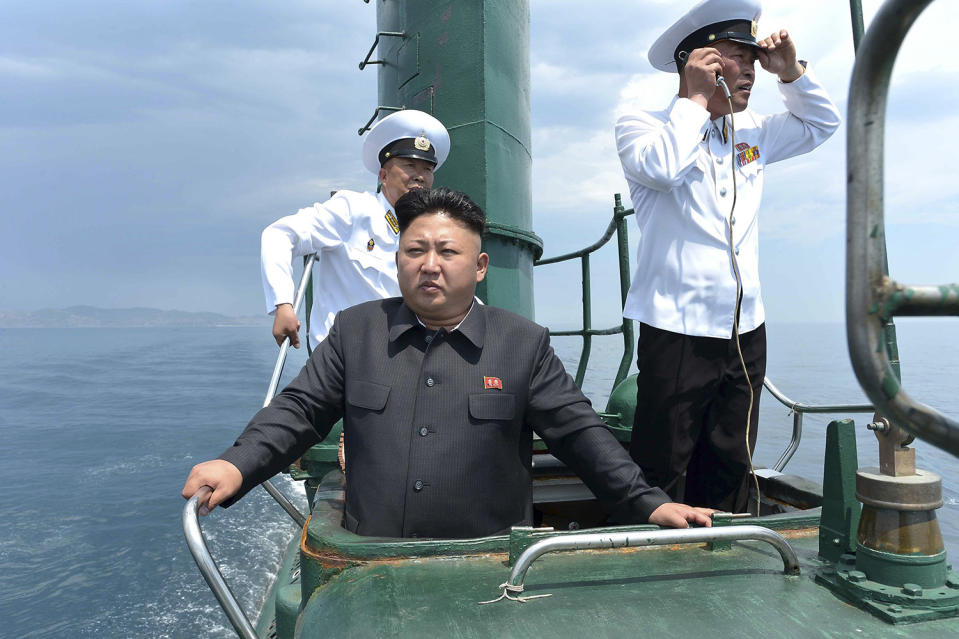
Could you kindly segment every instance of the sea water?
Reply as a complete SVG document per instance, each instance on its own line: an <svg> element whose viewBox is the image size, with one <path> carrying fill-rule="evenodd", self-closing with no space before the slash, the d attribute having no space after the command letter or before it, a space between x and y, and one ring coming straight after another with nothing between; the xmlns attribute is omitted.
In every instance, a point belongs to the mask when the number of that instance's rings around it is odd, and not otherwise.
<svg viewBox="0 0 959 639"><path fill-rule="evenodd" d="M0 637L231 637L233 632L197 570L183 540L180 517L184 503L179 493L190 467L226 449L262 403L276 350L267 328L0 329L0 587ZM218 509L202 522L211 550L245 610L256 615L284 548L296 531L286 514L259 488L230 509ZM851 371L841 324L778 324L769 322L769 377L792 399L809 404L864 402ZM917 398L955 417L959 416L956 382L959 369L959 326L942 320L912 320L899 322L904 386ZM943 475L945 505L938 513L948 548L959 558L958 459L917 441L919 465ZM756 465L771 466L786 447L793 423L787 409L765 393ZM622 337L594 339L590 368L584 387L602 410L622 353ZM802 445L786 471L820 480L825 424L836 416L806 416ZM859 425L859 463L877 465L876 438L862 427L870 415L853 415ZM554 346L569 370L574 372L581 346L578 338L555 339ZM305 506L299 490L285 477L278 481L282 489ZM284 379L289 379L302 365L305 354L295 351Z"/></svg>

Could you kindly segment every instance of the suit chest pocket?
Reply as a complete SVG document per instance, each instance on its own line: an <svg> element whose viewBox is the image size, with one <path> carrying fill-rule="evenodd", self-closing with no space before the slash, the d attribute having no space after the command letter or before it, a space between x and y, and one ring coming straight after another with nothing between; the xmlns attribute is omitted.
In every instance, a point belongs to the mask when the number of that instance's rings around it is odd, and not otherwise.
<svg viewBox="0 0 959 639"><path fill-rule="evenodd" d="M358 380L351 383L347 390L347 403L354 408L364 409L370 411L380 412L385 408L391 389L389 386L367 381L362 381Z"/></svg>
<svg viewBox="0 0 959 639"><path fill-rule="evenodd" d="M469 414L473 420L482 422L489 421L512 421L515 416L515 397L512 393L491 393L469 394Z"/></svg>

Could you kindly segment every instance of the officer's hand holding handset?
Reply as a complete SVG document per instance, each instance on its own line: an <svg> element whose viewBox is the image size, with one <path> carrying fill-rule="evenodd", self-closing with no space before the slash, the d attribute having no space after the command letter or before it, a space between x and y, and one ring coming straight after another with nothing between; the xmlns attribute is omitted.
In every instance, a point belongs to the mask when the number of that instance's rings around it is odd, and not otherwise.
<svg viewBox="0 0 959 639"><path fill-rule="evenodd" d="M717 77L722 74L722 56L715 48L706 47L693 50L687 58L683 71L687 92L687 97L705 109L717 86Z"/></svg>

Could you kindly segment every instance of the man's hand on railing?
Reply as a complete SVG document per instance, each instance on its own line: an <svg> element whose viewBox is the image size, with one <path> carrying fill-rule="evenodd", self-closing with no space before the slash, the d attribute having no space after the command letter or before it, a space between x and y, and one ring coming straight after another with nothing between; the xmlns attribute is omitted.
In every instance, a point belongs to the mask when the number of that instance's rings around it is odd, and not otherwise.
<svg viewBox="0 0 959 639"><path fill-rule="evenodd" d="M242 483L242 474L232 463L218 459L204 462L193 467L188 477L181 493L184 499L189 499L204 486L210 487L213 491L206 503L201 503L199 509L200 515L206 515L218 505L237 493Z"/></svg>
<svg viewBox="0 0 959 639"><path fill-rule="evenodd" d="M286 303L284 304L279 304L276 308L273 326L273 335L278 345L282 344L285 338L289 338L291 345L295 348L300 348L300 339L298 335L300 324L291 304Z"/></svg>
<svg viewBox="0 0 959 639"><path fill-rule="evenodd" d="M649 518L649 523L674 528L686 528L693 523L707 527L712 526L711 514L717 511L713 509L694 507L681 503L667 502L655 509Z"/></svg>

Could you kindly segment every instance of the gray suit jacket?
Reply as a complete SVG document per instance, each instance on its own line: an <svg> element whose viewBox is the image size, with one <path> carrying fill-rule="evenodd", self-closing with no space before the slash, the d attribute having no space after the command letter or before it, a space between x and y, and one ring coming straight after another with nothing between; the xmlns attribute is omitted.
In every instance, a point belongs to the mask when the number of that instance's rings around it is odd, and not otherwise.
<svg viewBox="0 0 959 639"><path fill-rule="evenodd" d="M546 329L518 315L476 303L457 330L433 332L422 326L400 297L366 303L340 311L326 340L319 345L299 375L268 406L257 413L235 444L220 457L237 466L245 478L238 497L291 463L309 447L322 439L338 419L343 417L348 474L346 528L369 536L478 537L531 523L531 457L533 430L545 440L551 453L566 463L584 480L614 517L623 522L645 522L653 510L669 500L661 490L647 485L640 470L602 422L552 351Z"/></svg>

